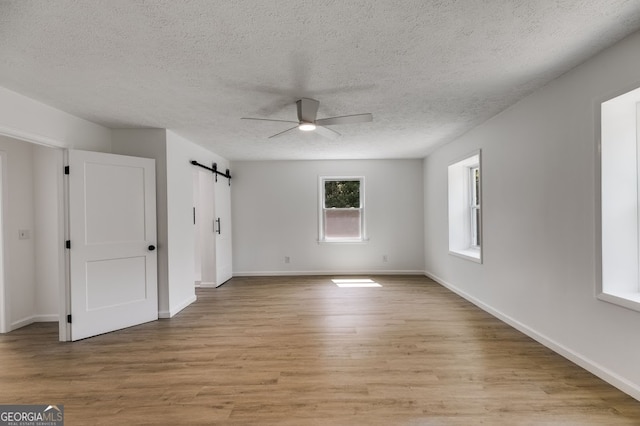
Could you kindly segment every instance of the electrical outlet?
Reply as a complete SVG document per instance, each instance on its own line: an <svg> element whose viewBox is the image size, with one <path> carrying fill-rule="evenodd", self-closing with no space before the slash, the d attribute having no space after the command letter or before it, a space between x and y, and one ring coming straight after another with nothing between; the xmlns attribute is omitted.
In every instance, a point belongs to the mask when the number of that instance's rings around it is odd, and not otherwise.
<svg viewBox="0 0 640 426"><path fill-rule="evenodd" d="M383 255L382 260L384 262L388 262L388 255Z"/></svg>
<svg viewBox="0 0 640 426"><path fill-rule="evenodd" d="M289 262L290 264L290 258L289 256L285 256L284 259L284 263L288 264Z"/></svg>
<svg viewBox="0 0 640 426"><path fill-rule="evenodd" d="M30 231L28 230L24 230L24 229L18 231L18 236L20 240L26 240L30 238Z"/></svg>

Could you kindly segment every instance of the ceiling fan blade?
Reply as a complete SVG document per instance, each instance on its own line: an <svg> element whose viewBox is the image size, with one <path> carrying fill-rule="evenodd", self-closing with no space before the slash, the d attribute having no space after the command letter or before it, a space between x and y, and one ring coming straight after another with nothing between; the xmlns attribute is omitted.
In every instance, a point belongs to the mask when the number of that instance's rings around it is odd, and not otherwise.
<svg viewBox="0 0 640 426"><path fill-rule="evenodd" d="M315 123L318 125L326 126L326 125L349 124L357 123L370 122L374 119L371 113L366 113L364 114L359 114L343 116L326 118L316 120Z"/></svg>
<svg viewBox="0 0 640 426"><path fill-rule="evenodd" d="M312 99L307 98L303 98L297 101L296 100L297 108L298 118L300 122L314 123L316 119L317 114L319 105L319 101Z"/></svg>
<svg viewBox="0 0 640 426"><path fill-rule="evenodd" d="M245 120L251 120L262 121L277 122L281 122L294 123L298 124L299 123L295 121L285 120L270 119L256 118L243 117L240 119Z"/></svg>
<svg viewBox="0 0 640 426"><path fill-rule="evenodd" d="M318 125L316 125L316 127L315 132L316 132L322 136L323 136L330 139L335 139L342 135L341 134L329 128Z"/></svg>
<svg viewBox="0 0 640 426"><path fill-rule="evenodd" d="M298 128L297 124L296 126L293 127L285 130L283 131L268 137L269 139L277 137L281 135L290 131Z"/></svg>

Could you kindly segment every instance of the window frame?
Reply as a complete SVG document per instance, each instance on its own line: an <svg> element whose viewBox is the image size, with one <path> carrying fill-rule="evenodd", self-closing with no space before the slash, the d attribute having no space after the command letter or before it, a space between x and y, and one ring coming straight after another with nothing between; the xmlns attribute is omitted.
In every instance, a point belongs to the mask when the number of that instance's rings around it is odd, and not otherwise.
<svg viewBox="0 0 640 426"><path fill-rule="evenodd" d="M640 87L635 87L603 100L599 104L597 148L597 194L596 225L597 229L596 298L640 313Z"/></svg>
<svg viewBox="0 0 640 426"><path fill-rule="evenodd" d="M364 243L368 241L366 230L365 211L365 176L319 176L318 181L319 206L318 213L318 243L349 243L353 244ZM325 234L326 222L324 213L328 210L342 210L349 211L358 210L360 218L360 236L357 238L327 238ZM360 207L356 208L326 208L325 205L326 198L325 193L325 183L332 181L359 181L359 197Z"/></svg>
<svg viewBox="0 0 640 426"><path fill-rule="evenodd" d="M448 175L448 210L449 254L478 263L483 264L482 250L483 240L482 224L483 220L482 198L482 159L481 150L479 149L449 164L447 171ZM478 169L478 180L476 189L473 172Z"/></svg>

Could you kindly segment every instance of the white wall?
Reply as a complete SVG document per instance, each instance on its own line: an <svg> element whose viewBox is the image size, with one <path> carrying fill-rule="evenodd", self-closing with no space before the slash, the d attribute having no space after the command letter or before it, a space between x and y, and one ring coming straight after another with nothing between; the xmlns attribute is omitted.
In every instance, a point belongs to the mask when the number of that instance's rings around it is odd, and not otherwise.
<svg viewBox="0 0 640 426"><path fill-rule="evenodd" d="M418 160L360 160L356 161L298 161L236 162L232 164L233 255L234 275L352 273L414 273L423 271L423 215L422 162ZM370 240L366 243L318 243L318 176L365 176L365 216L367 233ZM285 256L290 257L290 263L284 263ZM382 262L386 254L388 261Z"/></svg>
<svg viewBox="0 0 640 426"><path fill-rule="evenodd" d="M112 153L124 155L152 158L156 160L156 198L157 232L158 286L158 306L159 312L168 312L170 304L169 299L169 293L167 235L167 163L166 130L162 129L113 129L112 134Z"/></svg>
<svg viewBox="0 0 640 426"><path fill-rule="evenodd" d="M195 300L195 276L194 269L195 245L193 219L193 178L194 166L190 164L191 159L209 165L216 161L222 170L229 166L226 160L170 131L162 129L113 129L113 153L138 156L156 159L157 193L159 285L159 314L161 318L170 318Z"/></svg>
<svg viewBox="0 0 640 426"><path fill-rule="evenodd" d="M107 128L72 115L0 86L0 141L5 141L9 138L51 147L82 149L92 151L111 152L111 130ZM36 320L53 320L59 309L54 314L51 288L53 282L51 277L45 277L46 273L55 273L52 258L59 258L58 270L62 267L64 254L58 247L58 253L46 255L41 251L38 255L33 248L24 249L34 244L36 230L40 228L39 235L45 224L38 218L40 225L31 224L32 238L26 242L16 251L11 248L13 243L5 242L4 260L5 264L5 278L13 280L13 284L5 283L5 293L9 299L7 308L5 329L16 328ZM38 196L33 193L34 188L33 175L25 180L20 177L11 180L21 194L25 194L26 185L31 185L31 204L36 203L34 196L50 207L48 193L40 192ZM44 267L47 271L41 270L33 265L25 269L23 263L28 263L39 259L45 263ZM32 205L31 211L17 220L24 224L27 220L36 221ZM55 237L50 230L45 230L44 246L49 246ZM5 218L5 224L11 223L15 229L16 218ZM60 332L63 339L66 333L65 323L61 323ZM6 233L4 238L10 242L15 235ZM56 177L58 195L63 187ZM37 161L43 160L48 166L55 167L36 154ZM15 169L17 163L10 159L11 166L6 169ZM21 256L17 264L11 262ZM60 301L62 296L57 294L55 298ZM62 215L62 210L58 210L58 216ZM49 180L47 184L52 184L54 180ZM36 179L43 178L41 173ZM31 145L26 145L26 149L30 149ZM14 171L8 171L13 177ZM57 280L63 279L61 274ZM9 192L17 191L13 188Z"/></svg>
<svg viewBox="0 0 640 426"><path fill-rule="evenodd" d="M0 87L0 135L8 136L23 140L51 146L108 152L111 145L111 131L107 128L69 114L12 91Z"/></svg>
<svg viewBox="0 0 640 426"><path fill-rule="evenodd" d="M188 161L194 159L207 164L217 162L221 170L229 167L228 161L172 132L161 129L140 129L112 130L71 115L19 94L0 87L0 135L49 146L134 155L157 159L157 171L159 291L159 314L164 317L170 317L195 300L193 262L194 251L193 244L192 212L193 202L191 173L194 167ZM48 298L48 289L43 292L42 299L34 300L35 279L24 276L19 279L31 283L22 289L16 297L16 305L12 303L9 324L35 310L34 303L43 309L42 317L52 315ZM4 221L17 233L16 220L23 222L31 220L27 225L33 228L34 214L32 209L23 215L13 214ZM5 172L13 179L20 162L11 160L11 166ZM33 204L33 183L31 178L16 179L32 189L30 199ZM12 257L6 257L7 264L23 253L9 246ZM28 270L34 275L33 265L27 268L22 267L21 260L12 269ZM24 262L29 262L35 257L35 253L27 253ZM7 196L14 203L15 194L13 190ZM29 243L23 243L33 251L33 237ZM17 192L23 196L27 193L22 189ZM49 235L43 238L47 240L54 236Z"/></svg>
<svg viewBox="0 0 640 426"><path fill-rule="evenodd" d="M5 292L8 301L7 306L7 324L9 331L33 322L35 310L36 275L34 228L34 198L32 145L0 136L0 149L6 157L5 190L7 190L6 205L4 206ZM18 237L18 230L28 230L30 234L30 239L21 240Z"/></svg>
<svg viewBox="0 0 640 426"><path fill-rule="evenodd" d="M425 268L428 274L528 334L639 399L640 395L640 338L640 313L595 299L598 251L596 229L597 144L599 137L598 112L601 101L640 85L640 32L610 48L453 142L432 153L424 160L425 210ZM451 161L480 148L483 156L483 265L448 255L447 216L447 166Z"/></svg>
<svg viewBox="0 0 640 426"><path fill-rule="evenodd" d="M200 146L195 144L171 131L167 131L167 183L168 221L169 281L171 285L169 290L170 310L167 314L171 317L196 299L195 294L194 253L193 198L193 166L189 161L194 160L209 166L216 161L219 169L224 170L229 167L227 160Z"/></svg>

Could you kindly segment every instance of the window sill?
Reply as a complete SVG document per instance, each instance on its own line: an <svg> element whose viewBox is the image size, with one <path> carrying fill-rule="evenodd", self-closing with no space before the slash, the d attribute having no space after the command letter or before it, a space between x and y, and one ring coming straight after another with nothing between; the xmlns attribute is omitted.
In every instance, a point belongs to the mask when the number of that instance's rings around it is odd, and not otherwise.
<svg viewBox="0 0 640 426"><path fill-rule="evenodd" d="M367 239L360 239L356 240L350 239L331 239L317 240L318 245L319 244L367 244L369 241L368 237Z"/></svg>
<svg viewBox="0 0 640 426"><path fill-rule="evenodd" d="M479 248L473 248L469 247L471 248L456 250L450 250L449 253L451 255L472 261L476 263L482 264L481 249Z"/></svg>
<svg viewBox="0 0 640 426"><path fill-rule="evenodd" d="M597 295L598 299L603 301L621 306L625 308L640 312L640 292L631 292L625 293L621 292L617 293L612 292L604 293L604 292Z"/></svg>

